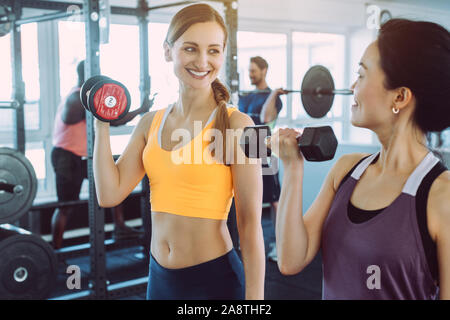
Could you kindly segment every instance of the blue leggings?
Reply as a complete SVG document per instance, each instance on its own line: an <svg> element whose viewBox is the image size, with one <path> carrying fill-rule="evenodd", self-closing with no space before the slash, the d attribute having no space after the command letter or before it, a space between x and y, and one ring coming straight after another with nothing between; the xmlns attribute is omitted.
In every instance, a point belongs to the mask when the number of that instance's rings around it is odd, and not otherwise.
<svg viewBox="0 0 450 320"><path fill-rule="evenodd" d="M224 255L209 261L196 265L179 269L168 269L160 265L151 254L150 260L149 277L148 283L147 294L147 300L245 300L245 281L243 265L235 250L233 249Z"/></svg>

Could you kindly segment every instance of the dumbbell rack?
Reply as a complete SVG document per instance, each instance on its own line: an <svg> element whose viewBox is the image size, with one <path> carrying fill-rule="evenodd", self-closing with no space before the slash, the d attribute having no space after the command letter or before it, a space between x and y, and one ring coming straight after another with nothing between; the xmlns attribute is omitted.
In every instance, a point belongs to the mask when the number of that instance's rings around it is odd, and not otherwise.
<svg viewBox="0 0 450 320"><path fill-rule="evenodd" d="M88 209L89 213L90 241L89 251L91 262L91 278L90 289L73 295L55 298L66 299L100 299L115 298L145 291L147 284L147 278L136 279L113 285L109 285L106 276L106 260L104 226L104 210L98 206L95 191L92 160L93 156L94 129L92 114L87 113L88 165L89 192ZM0 108L11 108L15 110L14 117L14 124L15 134L14 148L25 154L25 119L24 110L25 98L24 85L22 77L22 53L20 28L13 27L11 31L13 78L13 101L0 102ZM24 0L20 1L6 0L0 0L0 5L8 6L15 17L14 25L19 26L24 23L52 20L67 17L78 12L72 12L67 8L75 3L64 1L40 1ZM185 1L169 3L161 6L149 7L147 0L139 0L136 8L111 6L111 14L135 16L138 18L140 43L141 71L140 81L141 101L150 91L148 40L148 15L151 10L194 3L195 1ZM85 78L100 74L99 59L100 31L98 17L101 13L102 0L84 0L82 4L76 3L81 8L85 21L86 49ZM207 0L211 2L219 2L223 4L225 9L225 18L229 31L228 53L226 64L227 83L233 94L238 91L237 55L237 0ZM148 179L144 178L142 182L142 194L140 198L144 228L147 229L145 242L150 243L150 219L149 190ZM44 9L56 12L20 20L23 8ZM233 212L230 211L230 218L233 219Z"/></svg>

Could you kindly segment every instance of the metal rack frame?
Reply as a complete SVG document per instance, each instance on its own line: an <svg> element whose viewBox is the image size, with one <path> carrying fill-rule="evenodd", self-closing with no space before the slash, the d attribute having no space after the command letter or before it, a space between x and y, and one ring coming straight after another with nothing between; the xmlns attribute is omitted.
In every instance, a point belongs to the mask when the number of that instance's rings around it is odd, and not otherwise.
<svg viewBox="0 0 450 320"><path fill-rule="evenodd" d="M25 125L24 108L25 100L24 83L22 77L22 53L20 28L21 24L65 18L73 15L68 10L68 6L75 5L81 8L84 16L86 35L86 57L85 70L86 78L100 74L99 51L100 44L99 19L91 19L92 15L99 17L101 0L85 0L81 3L62 1L0 0L0 5L9 6L15 18L11 36L13 80L13 101L1 101L0 107L14 109L14 129L16 133L14 147L25 154ZM86 113L87 125L89 197L88 206L90 234L90 242L89 251L91 262L91 276L90 289L66 296L54 298L58 299L100 299L115 298L145 291L147 284L147 277L127 281L109 286L106 276L106 257L104 227L104 209L99 207L96 196L93 173L93 150L94 136L93 117L91 113ZM141 101L150 91L148 43L148 15L150 11L165 8L195 3L199 1L181 1L158 6L149 7L147 0L139 0L137 8L111 6L111 14L136 16L138 20L140 43L140 79ZM227 84L233 93L238 92L237 53L237 30L238 12L237 0L208 0L206 1L223 3L225 10L225 19L229 34L226 68ZM144 178L142 182L141 212L146 236L144 240L149 246L151 234L150 222L149 188L148 179ZM32 17L22 18L23 8L41 9L57 12ZM234 212L230 212L231 219L235 219ZM149 254L149 247L145 247L147 252Z"/></svg>

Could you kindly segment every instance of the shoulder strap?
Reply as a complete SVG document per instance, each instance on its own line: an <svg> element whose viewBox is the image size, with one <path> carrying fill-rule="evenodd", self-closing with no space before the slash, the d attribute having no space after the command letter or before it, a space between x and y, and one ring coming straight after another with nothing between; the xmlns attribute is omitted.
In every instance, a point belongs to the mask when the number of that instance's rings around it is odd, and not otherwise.
<svg viewBox="0 0 450 320"><path fill-rule="evenodd" d="M164 113L167 108L165 108L163 109L157 110L153 118L148 130L148 139L150 140L152 136L156 136L156 134L160 126L162 118L163 118L164 114Z"/></svg>
<svg viewBox="0 0 450 320"><path fill-rule="evenodd" d="M359 180L361 176L367 168L372 162L375 158L379 156L379 151L369 156L362 161L357 165L355 169L351 175L354 179Z"/></svg>
<svg viewBox="0 0 450 320"><path fill-rule="evenodd" d="M166 108L159 111L158 112L158 120L156 124L155 125L155 130L157 130L158 142L159 146L161 146L162 145L161 140L162 128L171 110L174 106L176 104L172 104Z"/></svg>
<svg viewBox="0 0 450 320"><path fill-rule="evenodd" d="M403 188L402 192L415 196L420 185L423 179L428 173L440 160L431 152L429 152L416 168L410 176L405 184L404 188Z"/></svg>
<svg viewBox="0 0 450 320"><path fill-rule="evenodd" d="M338 188L339 189L344 182L351 176L354 171L362 161L363 161L369 157L371 155L364 157L357 162L346 175L341 181Z"/></svg>
<svg viewBox="0 0 450 320"><path fill-rule="evenodd" d="M240 109L238 109L238 108L230 104L228 104L227 107L228 116L230 117L232 113Z"/></svg>

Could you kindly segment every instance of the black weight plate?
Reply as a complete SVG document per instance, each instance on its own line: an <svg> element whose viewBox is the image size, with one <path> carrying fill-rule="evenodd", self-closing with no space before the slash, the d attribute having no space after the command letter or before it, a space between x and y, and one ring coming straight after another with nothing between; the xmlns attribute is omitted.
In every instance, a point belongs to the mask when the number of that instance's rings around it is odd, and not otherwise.
<svg viewBox="0 0 450 320"><path fill-rule="evenodd" d="M100 75L96 75L86 80L83 84L80 91L80 98L85 109L90 112L90 110L88 106L88 93L94 85L96 83L102 80L106 80L110 79L109 77Z"/></svg>
<svg viewBox="0 0 450 320"><path fill-rule="evenodd" d="M17 221L24 214L28 211L31 206L36 195L37 187L37 182L35 172L33 167L29 160L21 153L15 149L5 148L0 148L0 181L6 183L16 185L21 185L23 188L22 192L18 193L9 193L4 191L0 191L0 224Z"/></svg>
<svg viewBox="0 0 450 320"><path fill-rule="evenodd" d="M128 112L131 104L131 97L126 87L118 81L105 79L98 82L92 87L88 99L89 108L94 116L98 119L105 122L111 122L119 120L125 116ZM112 96L114 101L113 106L108 106L108 101Z"/></svg>
<svg viewBox="0 0 450 320"><path fill-rule="evenodd" d="M56 281L57 269L57 260L54 252L50 245L36 235L17 232L13 228L23 230L9 225L4 225L0 230L0 299L44 299L48 297Z"/></svg>
<svg viewBox="0 0 450 320"><path fill-rule="evenodd" d="M327 114L333 105L334 95L330 93L335 88L333 79L328 69L320 65L312 66L306 73L301 84L301 97L303 106L308 115L314 118L322 118ZM316 90L323 90L329 92L328 94L318 94Z"/></svg>

